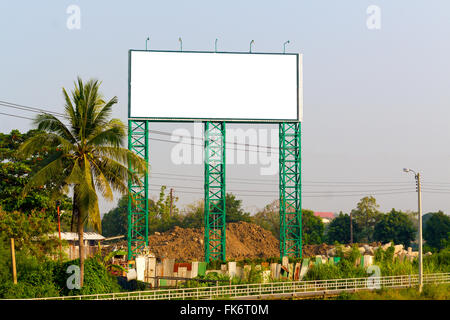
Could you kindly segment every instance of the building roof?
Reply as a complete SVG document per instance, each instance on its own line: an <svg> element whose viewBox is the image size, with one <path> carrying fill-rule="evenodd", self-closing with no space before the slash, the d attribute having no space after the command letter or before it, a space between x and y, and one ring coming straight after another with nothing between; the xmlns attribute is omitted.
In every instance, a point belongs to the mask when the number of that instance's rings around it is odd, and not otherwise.
<svg viewBox="0 0 450 320"><path fill-rule="evenodd" d="M323 219L327 219L331 220L335 217L333 212L314 212L314 215L319 217Z"/></svg>
<svg viewBox="0 0 450 320"><path fill-rule="evenodd" d="M103 240L106 238L101 235L95 232L84 232L83 235L84 240ZM61 238L62 240L66 240L73 241L78 240L78 233L74 232L61 232ZM55 233L56 237L60 236L58 234L58 233Z"/></svg>

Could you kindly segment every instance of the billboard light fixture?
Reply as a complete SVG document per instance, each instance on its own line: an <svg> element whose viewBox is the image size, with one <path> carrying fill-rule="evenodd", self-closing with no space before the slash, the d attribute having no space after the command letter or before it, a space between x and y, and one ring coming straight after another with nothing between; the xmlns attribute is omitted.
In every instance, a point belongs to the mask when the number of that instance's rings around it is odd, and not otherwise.
<svg viewBox="0 0 450 320"><path fill-rule="evenodd" d="M145 46L147 52L148 48L148 45L147 44L150 39L149 38L148 36L146 39Z"/></svg>
<svg viewBox="0 0 450 320"><path fill-rule="evenodd" d="M255 42L254 40L251 40L250 45L249 53L252 53L252 44L256 43Z"/></svg>
<svg viewBox="0 0 450 320"><path fill-rule="evenodd" d="M286 44L289 44L290 42L290 40L286 40L288 41L284 42L283 47L283 54L285 54L285 50Z"/></svg>
<svg viewBox="0 0 450 320"><path fill-rule="evenodd" d="M180 51L183 51L183 42L181 37L178 38L180 39L178 39L180 43Z"/></svg>

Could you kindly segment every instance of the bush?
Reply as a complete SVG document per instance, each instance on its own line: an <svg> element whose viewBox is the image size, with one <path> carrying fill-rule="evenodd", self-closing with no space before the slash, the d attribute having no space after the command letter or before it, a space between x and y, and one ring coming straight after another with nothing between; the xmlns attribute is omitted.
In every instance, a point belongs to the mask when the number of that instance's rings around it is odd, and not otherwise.
<svg viewBox="0 0 450 320"><path fill-rule="evenodd" d="M35 257L19 251L16 254L17 284L13 284L12 277L10 251L5 241L1 241L0 248L0 261L3 261L0 265L0 298L33 298L59 296L58 287L54 284L52 274L52 263L39 260Z"/></svg>
<svg viewBox="0 0 450 320"><path fill-rule="evenodd" d="M109 274L105 266L104 266L96 257L85 259L84 272L84 281L82 289L73 289L71 290L67 288L67 279L71 275L67 273L67 268L71 265L75 265L79 266L79 259L74 260L63 263L59 263L55 266L53 274L54 280L57 285L60 289L62 295L76 295L95 294L117 292L121 291L116 277Z"/></svg>

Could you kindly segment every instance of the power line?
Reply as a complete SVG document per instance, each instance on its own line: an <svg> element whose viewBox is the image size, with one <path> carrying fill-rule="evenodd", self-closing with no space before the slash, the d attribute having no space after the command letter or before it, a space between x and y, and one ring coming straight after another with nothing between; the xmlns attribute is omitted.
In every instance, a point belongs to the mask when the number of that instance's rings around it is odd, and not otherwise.
<svg viewBox="0 0 450 320"><path fill-rule="evenodd" d="M11 108L14 108L19 110L37 113L47 113L55 116L59 116L69 120L71 119L65 114L40 108L37 108L23 105L9 102L0 100L0 105ZM150 129L149 132L152 133L174 137L189 138L195 140L199 140L203 141L203 137L196 137L180 135L174 135L173 133L155 130ZM265 148L269 149L278 150L278 148L269 146L255 145L245 143L229 142L229 141L225 143L228 144L237 145L241 146L250 147ZM160 141L165 142L176 143L187 144L191 145L191 143L181 142L154 138L150 137L149 140ZM238 151L260 152L262 151L257 150L235 149ZM203 147L203 145L192 143L192 145L197 146ZM124 125L125 129L129 126ZM226 149L234 150L230 148Z"/></svg>
<svg viewBox="0 0 450 320"><path fill-rule="evenodd" d="M13 117L19 118L23 119L34 120L34 119L22 116L14 115L6 113L4 113L0 112L0 114Z"/></svg>

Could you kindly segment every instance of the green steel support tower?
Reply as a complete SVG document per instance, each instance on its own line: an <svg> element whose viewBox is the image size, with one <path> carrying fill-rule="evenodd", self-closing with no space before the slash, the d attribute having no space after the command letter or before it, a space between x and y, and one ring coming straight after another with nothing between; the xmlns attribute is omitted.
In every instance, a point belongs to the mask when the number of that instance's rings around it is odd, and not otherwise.
<svg viewBox="0 0 450 320"><path fill-rule="evenodd" d="M225 122L211 122L207 121L205 125L205 183L204 187L205 197L204 213L205 225L205 233L204 237L205 249L205 261L208 262L212 260L225 260L225 254L226 240L225 236L226 226L226 209L225 200L226 196L225 187Z"/></svg>
<svg viewBox="0 0 450 320"><path fill-rule="evenodd" d="M140 176L140 185L134 185L130 179L128 182L128 188L130 192L128 207L128 260L134 259L139 252L148 245L148 173L138 173ZM148 142L148 121L140 121L128 120L128 148L135 153L144 158L148 162L149 157ZM133 168L128 164L131 171L135 172Z"/></svg>
<svg viewBox="0 0 450 320"><path fill-rule="evenodd" d="M279 187L280 197L279 201L280 233L280 257L287 256L298 257L302 257L302 234L301 191L301 122L294 122L292 123L279 123Z"/></svg>

